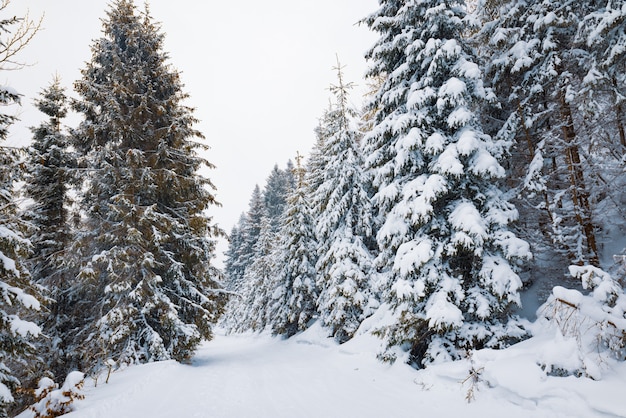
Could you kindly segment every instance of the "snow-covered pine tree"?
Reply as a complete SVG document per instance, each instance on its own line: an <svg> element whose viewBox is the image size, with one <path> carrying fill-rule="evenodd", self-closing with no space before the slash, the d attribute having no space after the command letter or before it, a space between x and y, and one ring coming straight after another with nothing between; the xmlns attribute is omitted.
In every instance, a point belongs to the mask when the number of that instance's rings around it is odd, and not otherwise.
<svg viewBox="0 0 626 418"><path fill-rule="evenodd" d="M92 56L75 87L80 96L75 108L85 117L76 132L76 146L81 153L86 175L82 205L86 217L73 250L80 258L81 269L72 292L75 304L83 319L76 335L77 350L83 353L82 370L99 368L108 358L129 363L173 359L187 362L201 340L212 338L212 325L222 313L223 305L219 271L210 263L214 255L215 237L224 234L205 213L207 209L217 204L211 191L212 183L197 173L201 166L213 167L197 153L208 148L197 141L205 138L192 126L197 122L191 109L182 104L186 98L179 75L167 62L167 54L162 51L164 37L147 12L140 14L131 0L116 0L111 5L103 24L103 36L92 46Z"/></svg>
<svg viewBox="0 0 626 418"><path fill-rule="evenodd" d="M511 159L512 169L517 171L514 177L523 179L522 187L531 204L545 212L544 218L551 223L549 232L556 247L563 252L569 262L598 264L599 257L595 223L593 218L594 200L588 168L592 166L586 152L590 145L580 129L582 125L577 115L580 85L588 66L592 64L588 53L576 44L576 32L582 18L592 6L592 2L546 0L542 1L508 0L496 2L480 2L477 12L482 20L478 44L487 46L481 48L489 76L499 100L507 111L503 116L506 121L498 135L501 139L509 141L518 136L515 149L521 158Z"/></svg>
<svg viewBox="0 0 626 418"><path fill-rule="evenodd" d="M35 102L38 109L50 118L32 130L33 138L27 161L28 171L25 177L25 193L33 202L26 212L29 219L35 228L30 237L34 249L30 262L30 268L35 282L46 289L46 295L49 301L49 311L43 324L47 337L46 364L56 376L61 378L66 374L68 366L63 358L66 349L63 339L64 335L71 332L68 328L66 291L71 280L71 273L66 267L64 261L66 257L65 251L69 244L71 236L68 205L70 201L68 194L72 179L71 170L75 165L75 156L69 149L69 138L63 131L61 123L67 114L68 106L65 90L60 84L60 80L57 76Z"/></svg>
<svg viewBox="0 0 626 418"><path fill-rule="evenodd" d="M613 102L610 107L615 116L615 124L618 131L619 141L622 147L626 149L626 117L625 113L626 101L626 3L601 2L597 4L592 2L596 6L583 16L579 26L580 40L589 49L594 59L594 65L588 75L592 76L594 80L599 78L600 86L594 85L595 88L602 87L609 90Z"/></svg>
<svg viewBox="0 0 626 418"><path fill-rule="evenodd" d="M289 337L308 327L311 320L317 316L317 303L318 293L315 282L316 278L315 265L317 257L314 225L311 217L308 190L305 179L305 170L301 163L302 157L298 156L296 160L296 186L288 198L282 227L279 233L280 242L277 250L276 259L279 264L274 283L269 286L273 291L268 313L274 333Z"/></svg>
<svg viewBox="0 0 626 418"><path fill-rule="evenodd" d="M314 211L319 258L316 265L319 296L318 303L319 316L322 324L330 329L333 336L340 342L344 342L352 337L360 324L371 312L375 305L369 280L373 264L373 258L365 243L372 234L372 211L367 191L361 152L357 142L359 133L355 126L356 112L348 106L348 93L353 84L344 82L342 69L338 62L336 69L338 73L338 85L330 87L336 101L323 120L325 124L319 131L325 136L321 140L320 158L324 163L323 172L319 173L320 183L313 191Z"/></svg>
<svg viewBox="0 0 626 418"><path fill-rule="evenodd" d="M492 99L492 93L483 87L482 74L473 51L464 37L469 33L465 1L456 0L382 0L379 10L365 19L371 29L380 33L380 38L367 55L372 62L370 76L383 75L386 79L370 106L377 109L375 128L366 136L366 167L370 170L375 191L373 202L382 227L377 234L380 251L378 261L387 278L383 286L384 297L392 309L395 321L379 331L390 349L383 356L390 360L397 358L397 346L409 351L408 361L418 366L434 361L460 357L465 350L481 347L497 347L516 334L507 324L511 306L520 302L519 291L522 282L516 272L516 260L529 257L529 246L509 230L509 224L517 218L517 212L498 185L505 172L499 161L504 157L507 144L496 140L485 133L477 112L485 101Z"/></svg>
<svg viewBox="0 0 626 418"><path fill-rule="evenodd" d="M33 284L25 263L30 254L32 244L24 236L27 230L27 225L18 215L14 185L20 178L20 156L16 150L5 146L0 146L0 417L8 417L9 405L15 401L15 389L21 385L20 380L30 368L27 364L29 357L31 361L35 350L31 340L40 333L40 328L32 322L34 315L30 311L40 311L39 293ZM0 107L19 102L20 96L10 87L2 86L0 90ZM0 115L0 140L5 140L8 126L15 118L3 112ZM6 31L9 23L0 20L0 31Z"/></svg>
<svg viewBox="0 0 626 418"><path fill-rule="evenodd" d="M279 169L278 165L275 165L267 180L263 193L265 207L275 234L280 229L281 221L287 202L287 198L293 187L293 176L289 167L285 170ZM289 161L287 166L292 166L291 161Z"/></svg>
<svg viewBox="0 0 626 418"><path fill-rule="evenodd" d="M20 166L20 154L13 148L0 144L0 417L7 417L11 412L11 405L16 399L16 388L29 382L19 381L28 378L36 378L28 375L31 368L29 364L35 354L32 339L40 333L39 327L32 322L34 311L40 310L39 291L32 283L30 273L24 265L32 248L30 241L24 237L27 230L27 224L19 217L15 193L15 182L22 180ZM0 19L0 70L16 69L21 66L14 61L15 55L26 46L38 30L38 25L27 18L7 17ZM0 86L0 106L5 107L20 103L20 95L10 86ZM17 118L3 110L0 114L0 141L4 141L7 137L9 127ZM0 3L0 15L5 15L10 1L5 0Z"/></svg>
<svg viewBox="0 0 626 418"><path fill-rule="evenodd" d="M68 243L70 233L68 220L69 212L67 207L70 178L69 170L73 164L74 157L68 149L70 141L63 131L61 123L67 114L67 99L64 88L60 84L58 76L48 87L41 92L40 97L35 101L36 107L50 119L32 130L33 138L27 162L30 171L26 176L25 194L35 202L29 209L31 221L37 228L31 239L34 249L33 259L34 265L31 270L34 280L45 285L60 285L52 278L59 269L59 256Z"/></svg>
<svg viewBox="0 0 626 418"><path fill-rule="evenodd" d="M622 234L616 232L624 229L626 222L626 195L622 192L626 186L625 154L626 146L626 7L623 3L601 2L591 2L590 6L582 8L576 43L577 57L581 56L580 49L585 51L585 60L581 73L582 79L573 105L577 133L581 138L581 149L587 163L584 167L592 206L594 223L598 228L599 250L604 252L611 246L606 244L620 238ZM605 253L604 262L609 254Z"/></svg>
<svg viewBox="0 0 626 418"><path fill-rule="evenodd" d="M259 186L256 184L251 196L248 210L240 219L238 226L238 231L239 235L235 241L231 241L229 249L229 256L226 267L230 275L226 278L228 285L228 289L234 291L239 291L242 287L244 283L244 275L246 270L254 261L256 244L260 236L262 219L266 212L265 204L263 195ZM233 303L237 303L234 299Z"/></svg>
<svg viewBox="0 0 626 418"><path fill-rule="evenodd" d="M330 136L326 131L327 126L329 126L329 115L331 111L330 105L329 103L329 108L324 111L318 122L318 126L314 130L316 140L310 152L306 163L305 182L311 196L315 197L317 191L323 181L323 177L326 163L325 157L322 153L322 149L324 145L325 137ZM315 212L315 207L318 206L315 202L311 202L311 212L314 222L317 216Z"/></svg>
<svg viewBox="0 0 626 418"><path fill-rule="evenodd" d="M226 254L225 269L227 287L229 290L240 291L245 281L243 277L246 269L256 260L256 248L262 229L263 216L268 216L273 234L277 234L280 228L287 198L293 186L292 162L288 161L286 170L282 170L276 164L268 177L263 192L257 184L251 196L248 211L242 215L237 225L233 227L230 237L229 247ZM236 299L232 301L233 305L239 303Z"/></svg>
<svg viewBox="0 0 626 418"><path fill-rule="evenodd" d="M224 266L225 286L227 290L233 290L242 280L245 268L242 264L241 255L243 248L243 231L245 220L245 213L241 213L238 223L234 225L228 237L229 243L228 248L224 254L225 258Z"/></svg>
<svg viewBox="0 0 626 418"><path fill-rule="evenodd" d="M243 282L239 292L239 296L232 298L231 308L227 314L228 318L227 325L230 330L240 332L249 330L256 331L263 331L270 323L269 308L274 291L278 269L276 256L277 242L277 234L274 230L271 217L266 214L261 221L261 231L255 246L255 252L254 261L247 267L243 277Z"/></svg>

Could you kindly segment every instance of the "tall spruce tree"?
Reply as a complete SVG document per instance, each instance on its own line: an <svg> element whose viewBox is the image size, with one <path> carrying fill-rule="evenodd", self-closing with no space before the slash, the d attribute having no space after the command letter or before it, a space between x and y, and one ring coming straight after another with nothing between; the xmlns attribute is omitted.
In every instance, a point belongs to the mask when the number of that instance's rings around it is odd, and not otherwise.
<svg viewBox="0 0 626 418"><path fill-rule="evenodd" d="M626 148L626 117L625 112L626 104L626 5L619 2L590 2L593 7L585 9L588 13L581 17L581 23L579 27L579 40L591 53L594 59L589 75L594 75L593 79L599 79L593 87L596 89L609 90L612 104L608 106L611 110L610 114L614 114L615 123L618 133L619 142L623 148Z"/></svg>
<svg viewBox="0 0 626 418"><path fill-rule="evenodd" d="M33 338L40 333L39 327L32 322L34 311L40 310L39 292L33 284L25 262L31 250L31 242L24 237L28 227L19 215L15 192L15 183L22 179L19 153L13 148L0 143L0 417L5 417L12 413L12 408L19 404L17 389L21 384L28 384L24 380L29 378L30 366L34 353ZM2 1L0 7L0 70L19 69L20 65L16 63L15 57L29 42L38 30L39 25L27 18L11 17L5 18L10 1ZM21 96L9 86L0 86L0 107L6 107L20 103ZM6 140L9 128L17 118L5 111L0 111L0 141Z"/></svg>
<svg viewBox="0 0 626 418"><path fill-rule="evenodd" d="M233 297L229 312L226 315L225 325L232 331L262 331L269 325L271 321L269 308L274 290L275 278L278 274L277 255L277 234L274 230L270 216L266 215L261 218L261 231L255 246L255 256L253 262L246 269L238 297Z"/></svg>
<svg viewBox="0 0 626 418"><path fill-rule="evenodd" d="M470 31L467 23L465 2L458 0L436 1L382 0L379 10L366 19L370 28L380 33L380 38L368 54L373 63L369 76L385 76L385 81L370 106L377 110L374 129L366 137L366 165L370 171L375 192L373 201L381 226L377 236L380 252L378 259L380 268L385 270L387 279L383 286L384 297L393 310L395 321L380 331L389 348L400 346L409 349L409 361L418 366L446 358L458 358L464 350L486 346L495 347L512 335L506 325L512 304L518 304L521 281L516 272L516 260L530 256L528 244L515 236L507 226L518 217L516 211L497 184L505 173L499 162L504 156L507 144L493 139L484 132L478 112L484 102L493 99L492 94L483 87L482 75L472 48L467 43L465 37ZM392 361L398 352L392 349L384 355Z"/></svg>
<svg viewBox="0 0 626 418"><path fill-rule="evenodd" d="M68 194L72 179L71 170L75 165L75 157L69 149L69 138L63 131L61 123L67 114L68 108L67 98L58 77L40 94L36 102L37 108L50 118L36 128L32 128L33 138L27 161L29 169L25 179L25 193L33 202L27 213L34 228L30 238L34 248L30 263L30 268L35 282L45 288L49 304L49 310L43 325L47 338L46 363L57 377L62 378L68 370L64 355L67 348L64 342L64 336L72 331L68 326L68 310L66 292L71 281L71 271L67 269L65 251L69 244L71 235L69 219L70 215L68 208L70 201Z"/></svg>
<svg viewBox="0 0 626 418"><path fill-rule="evenodd" d="M293 187L293 176L291 172L294 169L289 167L285 170L279 169L278 165L275 165L270 175L267 179L263 194L264 201L266 210L270 220L274 232L277 233L280 227L282 218L287 202L288 195ZM292 166L291 161L289 161L287 166Z"/></svg>
<svg viewBox="0 0 626 418"><path fill-rule="evenodd" d="M244 277L246 269L254 262L256 244L261 233L261 228L262 220L266 213L265 203L263 195L259 186L255 184L250 200L248 211L240 218L238 226L238 235L235 240L230 242L229 253L229 257L227 261L227 270L230 274L227 278L228 286L229 290L240 291L244 284ZM238 303L234 299L233 303Z"/></svg>
<svg viewBox="0 0 626 418"><path fill-rule="evenodd" d="M597 265L599 261L599 250L596 223L594 219L594 198L591 188L590 169L593 157L585 150L592 149L581 129L585 122L580 120L576 108L580 106L580 87L588 66L592 65L589 53L577 45L576 34L582 17L593 7L595 2L506 0L481 2L478 12L482 19L482 28L479 34L479 43L488 46L482 49L487 67L486 71L497 95L505 110L503 117L506 121L497 135L505 141L517 140L514 149L519 157L511 161L514 177L525 179L521 185L529 204L542 210L544 214L539 219L540 225L551 237L555 247L566 256L566 263L590 263Z"/></svg>
<svg viewBox="0 0 626 418"><path fill-rule="evenodd" d="M31 276L25 265L32 247L30 242L25 236L27 225L19 216L14 190L15 182L21 179L19 163L20 157L16 150L2 145L0 149L0 417L7 417L10 405L15 401L15 390L24 382L20 381L29 369L28 361L32 359L35 350L31 340L40 333L39 327L32 322L33 316L32 310L40 310L39 293L31 281ZM20 96L13 90L8 87L0 87L0 107L19 102ZM13 122L14 117L0 112L0 140L6 139L8 126ZM0 31L7 31L10 24L16 22L0 20Z"/></svg>
<svg viewBox="0 0 626 418"><path fill-rule="evenodd" d="M301 163L302 157L298 156L296 163L296 174L297 184L288 199L282 227L279 233L280 241L276 255L279 265L270 289L274 289L270 302L269 315L272 327L275 333L289 337L307 328L311 320L317 317L318 312L317 308L318 290L316 284L316 277L315 264L317 259L315 234L305 177L305 170Z"/></svg>
<svg viewBox="0 0 626 418"><path fill-rule="evenodd" d="M37 230L31 239L34 247L32 275L36 281L45 285L59 285L52 276L59 271L59 257L68 243L69 237L69 212L67 208L70 173L74 157L69 151L69 138L64 134L61 123L67 114L67 98L58 78L55 78L51 85L43 91L35 103L38 109L50 119L33 129L33 142L30 148L27 163L30 171L26 177L26 193L34 202L30 209L30 216Z"/></svg>
<svg viewBox="0 0 626 418"><path fill-rule="evenodd" d="M313 192L314 212L317 239L319 243L319 257L316 267L318 273L317 284L319 291L318 307L322 323L329 328L336 339L343 342L351 338L362 321L369 315L368 309L374 308L370 279L374 259L365 244L372 234L372 226L370 199L366 190L366 183L361 152L357 142L359 133L351 124L357 113L348 107L348 93L352 85L344 82L341 66L337 63L338 85L330 87L336 101L324 119L325 125L319 131L325 134L321 142L320 159L325 161L323 172L319 174L321 182Z"/></svg>
<svg viewBox="0 0 626 418"><path fill-rule="evenodd" d="M243 231L245 220L245 213L242 213L237 223L232 228L228 238L229 242L228 248L224 255L225 255L224 269L225 281L225 287L229 290L235 289L236 285L242 281L242 278L245 271L245 267L242 263L243 239Z"/></svg>
<svg viewBox="0 0 626 418"><path fill-rule="evenodd" d="M128 363L170 359L188 361L201 339L212 338L212 326L223 311L219 271L210 264L214 254L214 237L224 234L204 212L217 203L210 190L214 188L210 180L198 175L200 166L213 166L197 154L207 148L198 141L205 137L192 126L197 122L191 109L182 104L186 98L179 75L167 62L167 54L163 52L163 36L147 12L140 14L131 0L113 1L103 25L103 37L93 43L92 56L75 87L80 96L75 108L85 117L76 133L76 147L82 154L85 176L85 190L82 205L86 218L74 249L81 267L72 293L83 318L76 335L76 348L85 354L80 360L84 370L97 368L109 358Z"/></svg>

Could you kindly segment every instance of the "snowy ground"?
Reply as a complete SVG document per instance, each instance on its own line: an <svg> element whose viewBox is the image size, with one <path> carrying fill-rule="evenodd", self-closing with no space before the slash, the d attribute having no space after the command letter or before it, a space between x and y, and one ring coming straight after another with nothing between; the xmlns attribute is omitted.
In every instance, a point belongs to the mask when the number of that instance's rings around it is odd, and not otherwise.
<svg viewBox="0 0 626 418"><path fill-rule="evenodd" d="M113 374L108 385L101 382L96 388L88 381L85 400L77 402L76 411L66 416L73 418L112 417L116 418L161 417L290 417L454 417L626 417L626 364L615 364L604 368L600 382L584 378L546 376L536 364L537 349L555 346L547 335L539 336L502 351L481 350L474 355L476 368L482 369L474 402L465 401L470 382L462 383L469 375L470 361L462 361L438 365L418 371L398 362L392 366L378 362L375 357L379 341L368 335L362 335L341 346L324 337L322 329L315 327L289 340L283 340L265 335L220 335L200 348L191 365L181 365L171 361L132 367Z"/></svg>

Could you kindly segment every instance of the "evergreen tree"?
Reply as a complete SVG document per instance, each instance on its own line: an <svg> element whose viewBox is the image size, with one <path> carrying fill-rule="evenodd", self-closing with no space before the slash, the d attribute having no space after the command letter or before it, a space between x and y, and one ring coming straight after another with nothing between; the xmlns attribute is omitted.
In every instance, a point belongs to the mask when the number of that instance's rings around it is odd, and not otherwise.
<svg viewBox="0 0 626 418"><path fill-rule="evenodd" d="M322 149L324 145L325 137L330 136L324 129L329 125L328 120L328 115L330 112L330 108L323 113L318 125L315 129L316 142L315 142L307 160L306 165L307 169L305 174L307 187L311 196L315 196L316 193L323 181L323 176L326 164L325 157L322 153ZM318 206L314 201L312 204L312 216L316 219L315 207Z"/></svg>
<svg viewBox="0 0 626 418"><path fill-rule="evenodd" d="M555 245L567 258L567 262L598 264L599 260L596 223L593 216L594 198L590 180L593 157L586 152L590 145L581 129L585 122L578 119L576 109L579 105L581 84L588 66L592 64L589 54L577 44L576 35L581 19L593 6L594 2L530 1L511 0L486 3L479 8L483 26L479 34L479 43L488 42L488 48L483 48L488 73L498 97L505 109L503 117L506 121L497 136L509 142L517 138L515 149L520 158L511 160L516 178L525 179L520 186L530 205L543 209L545 215L539 218L540 225L551 237ZM549 223L549 229L544 228L544 223Z"/></svg>
<svg viewBox="0 0 626 418"><path fill-rule="evenodd" d="M285 171L275 165L266 182L263 193L257 185L253 191L248 211L240 220L238 225L233 229L233 233L227 254L226 269L230 289L238 292L238 297L231 299L227 314L222 323L226 328L234 331L253 330L262 330L269 323L267 303L270 303L272 292L270 288L275 282L274 277L277 273L277 243L289 192L293 189L293 165L290 160Z"/></svg>
<svg viewBox="0 0 626 418"><path fill-rule="evenodd" d="M35 228L30 238L34 248L30 263L34 281L47 289L47 295L50 300L49 312L44 325L49 344L46 361L51 370L61 378L67 371L63 357L65 350L63 336L71 331L67 326L67 307L66 294L70 278L64 262L66 249L70 242L71 233L69 224L68 193L71 180L70 170L75 164L75 158L69 150L69 138L63 133L61 122L67 114L67 98L57 76L48 88L44 89L36 103L39 110L50 118L33 130L33 142L30 148L27 163L30 172L26 175L26 193L34 202L27 212Z"/></svg>
<svg viewBox="0 0 626 418"><path fill-rule="evenodd" d="M366 166L370 170L375 191L373 201L381 226L377 236L380 252L377 263L385 270L387 279L383 286L384 297L393 310L395 320L380 331L389 347L401 346L409 349L409 360L417 365L452 357L457 359L465 349L499 346L515 333L506 327L512 305L519 304L520 277L515 273L517 260L530 256L528 244L514 236L508 225L517 218L517 212L497 184L505 172L499 161L503 159L507 144L494 139L485 133L477 112L485 101L494 99L492 93L483 87L482 75L473 50L463 37L469 33L465 1L422 1L382 0L380 9L365 20L371 28L380 33L380 38L368 54L373 63L369 76L385 76L385 80L371 106L377 110L374 129L366 137ZM397 355L391 350L385 355L392 360Z"/></svg>
<svg viewBox="0 0 626 418"><path fill-rule="evenodd" d="M617 6L611 2L590 2L596 8L591 8L586 15L582 16L582 21L580 25L580 42L590 51L594 59L594 63L586 78L590 78L595 81L591 88L610 91L612 105L608 106L612 110L609 114L613 113L621 147L626 148L626 117L624 113L626 98L626 7L618 2Z"/></svg>
<svg viewBox="0 0 626 418"><path fill-rule="evenodd" d="M21 381L30 369L28 362L33 360L35 349L32 341L40 332L39 327L32 322L34 315L31 311L40 311L39 293L33 285L29 271L24 267L31 250L31 243L24 236L28 226L18 215L14 192L14 183L20 178L19 155L13 149L0 146L0 355L0 417L8 416L9 405L15 401L15 389L26 382ZM7 87L1 87L0 92L0 105L8 105L12 103L19 103L19 95ZM14 119L9 114L0 113L0 140L6 139L7 125ZM0 21L0 30L6 30L7 23Z"/></svg>
<svg viewBox="0 0 626 418"><path fill-rule="evenodd" d="M147 12L140 16L131 0L115 0L104 21L103 36L93 44L92 57L75 86L80 96L75 108L85 117L76 133L76 146L81 153L87 175L82 203L86 218L73 251L79 256L81 269L72 293L77 311L81 313L76 339L77 351L83 353L82 369L97 368L109 358L129 363L169 359L188 361L201 339L212 338L212 327L223 310L218 270L211 265L215 244L213 238L223 234L204 212L217 203L209 190L214 188L209 180L198 175L199 167L212 165L198 155L198 151L207 149L198 142L204 136L192 127L197 122L191 109L182 104L186 97L179 75L167 62L167 56L162 50L164 37Z"/></svg>
<svg viewBox="0 0 626 418"><path fill-rule="evenodd" d="M261 221L261 231L255 247L255 255L254 260L245 271L239 297L232 299L231 308L228 314L227 324L229 329L235 331L244 331L248 330L263 331L270 323L269 308L274 290L275 278L278 272L278 268L276 256L277 242L277 235L273 230L271 217L264 215Z"/></svg>
<svg viewBox="0 0 626 418"><path fill-rule="evenodd" d="M276 164L266 182L263 194L265 206L268 215L274 232L278 232L285 207L287 202L287 198L293 186L292 184L293 180L291 173L292 169L280 170ZM292 165L290 161L287 165Z"/></svg>
<svg viewBox="0 0 626 418"><path fill-rule="evenodd" d="M276 258L280 266L275 277L275 283L269 287L274 290L270 303L269 314L274 332L282 335L291 336L308 327L311 320L317 316L317 305L318 291L315 283L316 279L315 264L317 259L315 233L310 211L308 191L305 181L305 173L300 161L302 157L298 156L296 170L297 184L288 199L284 220L280 233L280 242Z"/></svg>
<svg viewBox="0 0 626 418"><path fill-rule="evenodd" d="M271 233L275 235L279 231L288 194L293 187L293 176L290 169L292 165L289 160L287 170L280 170L276 164L267 179L263 192L257 184L254 189L250 201L248 210L240 219L238 223L232 230L229 248L226 254L225 270L228 289L237 291L241 289L245 282L244 275L245 271L257 258L256 249L259 238L262 232L263 217L267 216L271 227ZM232 300L235 304L239 302Z"/></svg>
<svg viewBox="0 0 626 418"><path fill-rule="evenodd" d="M14 186L17 181L22 180L18 153L15 149L2 145L0 149L0 417L8 416L14 401L19 401L15 389L22 384L29 384L25 380L34 377L29 375L34 354L33 338L39 334L40 328L32 322L34 311L40 310L39 293L32 282L30 274L24 264L32 248L30 241L24 237L28 226L18 215ZM15 59L15 55L26 46L40 27L28 18L0 18L0 69L4 70L20 68ZM12 87L2 86L0 90L0 106L8 106L20 103L20 96ZM10 126L17 118L5 112L0 112L0 141L6 140ZM3 1L0 5L0 14L5 14L10 1Z"/></svg>
<svg viewBox="0 0 626 418"><path fill-rule="evenodd" d="M363 162L357 142L358 138L358 131L351 127L351 118L356 118L356 113L348 107L348 91L352 85L344 83L341 68L338 63L338 85L331 88L335 96L336 102L325 118L326 125L319 131L326 133L321 143L320 157L325 162L323 170L320 174L321 182L314 192L316 234L319 244L319 259L316 266L318 273L317 285L320 293L318 304L322 323L331 329L333 335L338 341L343 342L351 338L362 321L371 312L371 287L369 280L373 262L373 258L365 244L372 232L370 199L365 189L366 179L362 168Z"/></svg>
<svg viewBox="0 0 626 418"><path fill-rule="evenodd" d="M228 267L232 274L228 277L229 289L235 291L239 291L242 287L244 283L244 275L246 270L254 261L256 244L259 238L261 231L261 224L266 211L264 199L259 186L257 184L253 190L248 210L244 217L240 219L239 228L239 236L238 241L234 242L235 246L232 247L232 256L228 261Z"/></svg>
<svg viewBox="0 0 626 418"><path fill-rule="evenodd" d="M231 290L235 289L236 285L241 282L245 269L246 268L242 265L243 229L245 221L245 214L242 213L237 224L234 225L229 236L229 245L225 255L224 276L225 274L225 285L226 289Z"/></svg>
<svg viewBox="0 0 626 418"><path fill-rule="evenodd" d="M58 78L55 78L52 84L42 92L36 103L37 108L49 117L48 121L33 129L33 142L29 150L28 164L30 173L26 177L26 195L35 201L30 210L32 221L38 229L31 239L34 247L33 257L35 264L32 273L35 280L46 285L55 283L51 277L58 269L58 260L53 259L62 252L69 240L69 212L67 208L70 177L68 169L72 166L73 157L68 150L69 142L67 137L62 131L61 122L67 114L67 98Z"/></svg>

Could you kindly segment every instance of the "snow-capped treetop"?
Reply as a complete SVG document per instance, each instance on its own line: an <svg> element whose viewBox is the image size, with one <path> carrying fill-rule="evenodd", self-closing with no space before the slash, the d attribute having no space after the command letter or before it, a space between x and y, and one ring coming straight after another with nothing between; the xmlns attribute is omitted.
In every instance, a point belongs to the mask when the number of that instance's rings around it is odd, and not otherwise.
<svg viewBox="0 0 626 418"><path fill-rule="evenodd" d="M80 270L75 293L88 292L75 303L77 310L84 306L84 320L76 337L84 348L75 351L85 353L81 361L86 370L100 367L107 358L130 363L167 359L188 360L200 340L212 338L211 326L220 315L223 307L220 273L211 263L215 249L215 238L224 234L205 212L216 204L211 180L198 174L199 168L213 166L197 152L207 149L202 133L194 128L196 121L192 109L182 104L187 97L178 72L172 68L163 49L164 36L147 11L139 13L131 0L114 1L103 23L103 36L94 42L91 59L82 71L82 79L74 84L80 97L75 108L85 117L75 134L75 145L82 154L81 162L85 167L85 189L81 203L87 216L74 248Z"/></svg>

